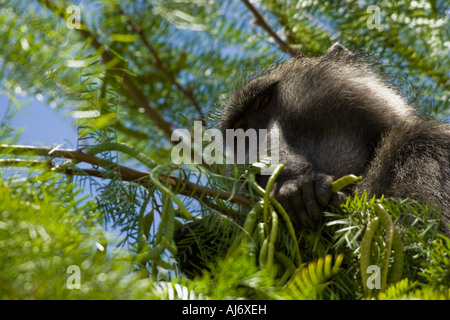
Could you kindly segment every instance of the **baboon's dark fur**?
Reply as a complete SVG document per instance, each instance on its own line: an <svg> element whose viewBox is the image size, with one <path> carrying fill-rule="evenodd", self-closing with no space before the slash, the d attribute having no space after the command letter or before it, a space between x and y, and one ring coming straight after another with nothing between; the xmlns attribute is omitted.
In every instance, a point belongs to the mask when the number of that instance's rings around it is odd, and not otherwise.
<svg viewBox="0 0 450 320"><path fill-rule="evenodd" d="M351 53L339 44L335 44L323 56L316 58L298 58L275 66L250 81L238 90L224 108L221 119L221 130L229 128L271 129L277 127L280 131L280 162L286 165L278 179L274 192L291 216L297 226L304 225L314 227L319 223L323 208L328 204L336 200L336 195L331 195L330 186L332 179L349 174L363 175L363 179L348 192L367 190L369 195L410 198L426 204L437 204L442 210L440 230L450 235L450 125L420 118L398 93L387 85ZM262 177L260 183L265 183Z"/></svg>

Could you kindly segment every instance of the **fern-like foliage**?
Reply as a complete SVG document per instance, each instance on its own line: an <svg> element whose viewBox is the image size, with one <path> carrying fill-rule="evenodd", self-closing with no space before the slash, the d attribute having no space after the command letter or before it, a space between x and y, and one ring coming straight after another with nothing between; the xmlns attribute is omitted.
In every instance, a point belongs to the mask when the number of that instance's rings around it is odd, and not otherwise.
<svg viewBox="0 0 450 320"><path fill-rule="evenodd" d="M443 235L439 234L437 239L433 240L431 243L431 248L428 250L429 258L421 264L424 269L420 274L426 281L434 287L438 288L442 286L448 286L450 282L450 239Z"/></svg>
<svg viewBox="0 0 450 320"><path fill-rule="evenodd" d="M321 294L328 285L331 278L338 274L339 269L343 260L343 255L339 255L335 260L333 264L331 255L328 255L324 258L320 258L316 261L310 262L305 266L303 266L297 270L291 280L286 284L283 296L289 299L300 300L315 300L321 298Z"/></svg>
<svg viewBox="0 0 450 320"><path fill-rule="evenodd" d="M386 289L386 291L378 294L377 299L382 300L400 300L398 299L407 300L450 300L450 288L446 285L441 285L437 287L429 287L422 284L422 285L417 282L412 282L405 278L397 283L392 285Z"/></svg>
<svg viewBox="0 0 450 320"><path fill-rule="evenodd" d="M377 297L380 300L384 300L401 299L407 297L416 287L417 289L417 282L412 282L408 279L406 278L388 287L385 291L380 293Z"/></svg>
<svg viewBox="0 0 450 320"><path fill-rule="evenodd" d="M204 300L206 297L201 294L196 294L195 290L190 289L188 286L182 284L171 282L160 281L154 284L154 292L156 297L161 300Z"/></svg>

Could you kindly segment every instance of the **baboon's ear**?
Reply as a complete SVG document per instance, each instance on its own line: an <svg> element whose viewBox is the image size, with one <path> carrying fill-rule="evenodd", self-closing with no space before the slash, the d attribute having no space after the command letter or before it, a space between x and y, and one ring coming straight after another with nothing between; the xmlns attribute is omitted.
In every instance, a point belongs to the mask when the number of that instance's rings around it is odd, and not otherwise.
<svg viewBox="0 0 450 320"><path fill-rule="evenodd" d="M327 51L325 55L328 56L335 56L346 57L350 57L354 56L354 54L343 46L343 45L337 42L331 46Z"/></svg>

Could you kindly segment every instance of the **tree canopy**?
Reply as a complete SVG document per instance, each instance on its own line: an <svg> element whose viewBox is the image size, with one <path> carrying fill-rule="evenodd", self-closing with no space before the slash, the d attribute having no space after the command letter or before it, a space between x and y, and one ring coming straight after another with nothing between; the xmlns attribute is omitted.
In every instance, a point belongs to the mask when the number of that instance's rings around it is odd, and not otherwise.
<svg viewBox="0 0 450 320"><path fill-rule="evenodd" d="M172 134L176 128L194 132L194 121L200 121L203 129L214 128L223 103L241 83L273 64L299 55L318 56L337 41L356 53L399 90L421 115L447 121L450 117L449 92L449 11L447 1L367 1L191 0L109 1L0 0L0 94L8 97L8 104L0 107L0 167L0 298L5 299L399 299L450 299L450 239L439 233L437 211L408 199L369 199L365 193L348 199L346 204L325 213L326 220L319 231L295 231L282 207L255 183L252 171L228 173L221 165L174 164L171 157L174 145ZM20 146L20 131L10 125L20 107L19 94L41 100L64 116L72 119L78 133L77 146ZM194 249L198 258L189 265L198 271L184 275L175 257L187 258ZM367 286L373 274L365 272L368 266L378 266L382 275L379 285ZM181 243L174 240L174 233L184 228L193 229ZM52 126L44 118L34 120Z"/></svg>

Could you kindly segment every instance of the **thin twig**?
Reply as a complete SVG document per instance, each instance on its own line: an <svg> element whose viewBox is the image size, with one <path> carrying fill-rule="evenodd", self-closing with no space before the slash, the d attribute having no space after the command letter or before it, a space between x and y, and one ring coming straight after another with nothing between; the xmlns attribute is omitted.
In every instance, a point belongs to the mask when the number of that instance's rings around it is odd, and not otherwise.
<svg viewBox="0 0 450 320"><path fill-rule="evenodd" d="M32 160L18 159L0 159L0 167L23 167L32 168L36 167L45 168L45 167L50 168L52 167L52 163L47 161Z"/></svg>
<svg viewBox="0 0 450 320"><path fill-rule="evenodd" d="M287 53L292 56L297 56L299 52L297 52L293 49L284 41L280 38L274 30L270 27L261 14L249 0L241 0L253 14L256 20L256 23L262 27L275 41L279 46L281 50Z"/></svg>

